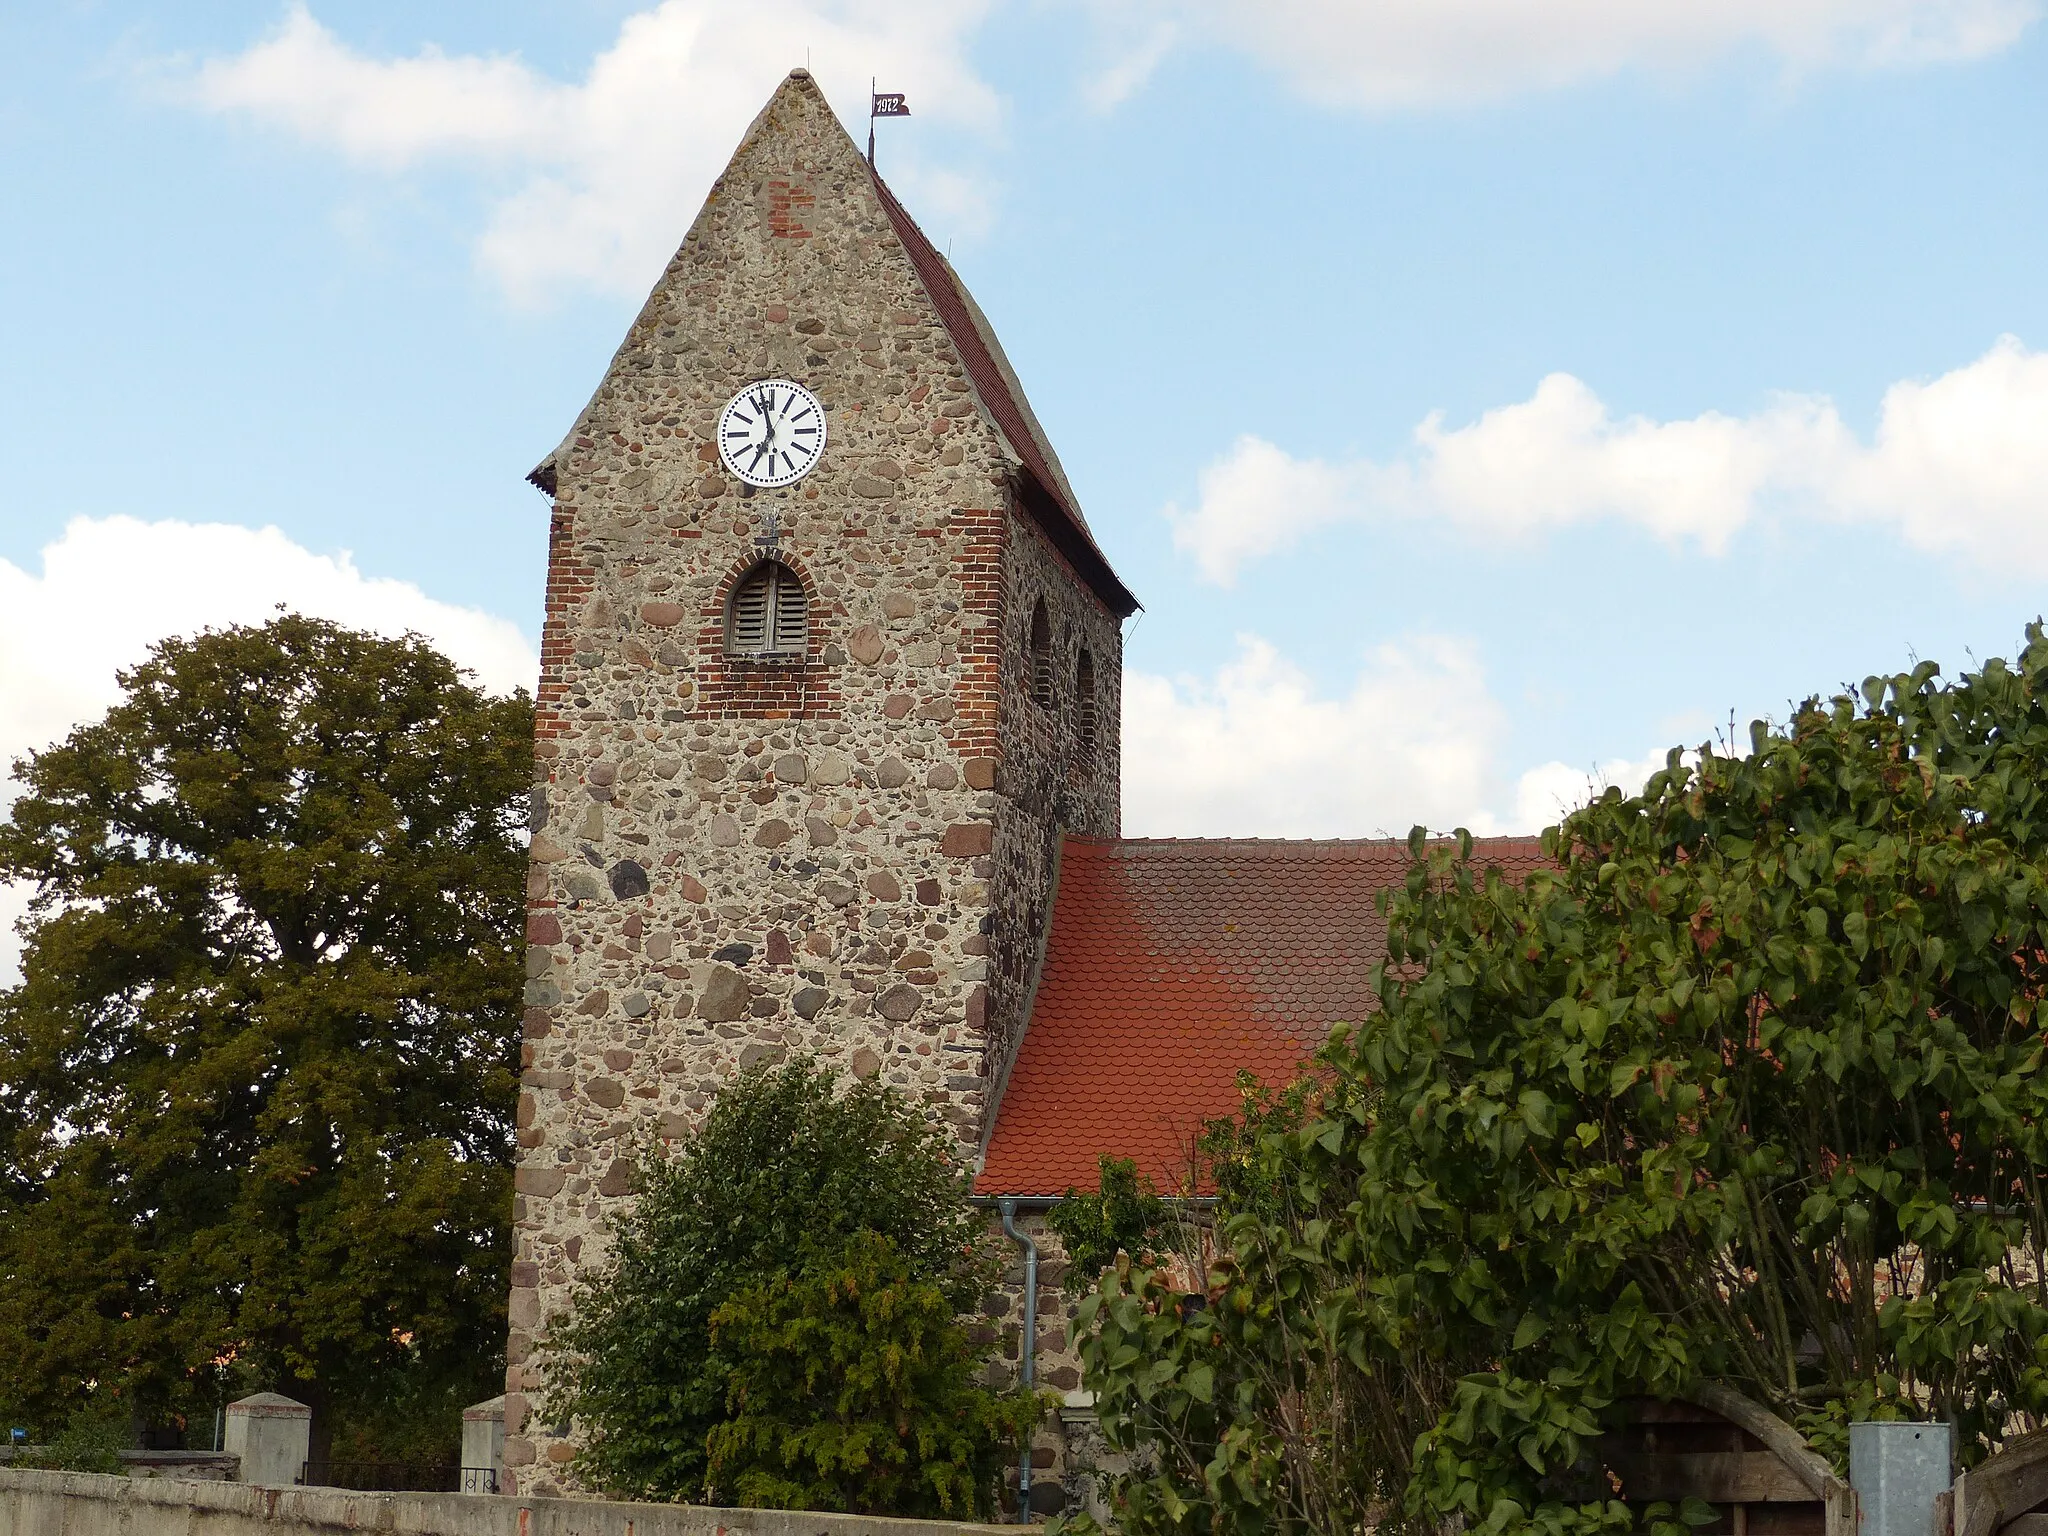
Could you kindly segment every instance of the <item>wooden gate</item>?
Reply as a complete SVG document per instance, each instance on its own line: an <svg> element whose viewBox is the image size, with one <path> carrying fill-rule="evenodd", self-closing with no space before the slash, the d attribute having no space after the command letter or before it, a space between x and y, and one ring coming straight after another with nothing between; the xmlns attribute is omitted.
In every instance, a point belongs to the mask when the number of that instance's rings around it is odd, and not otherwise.
<svg viewBox="0 0 2048 1536"><path fill-rule="evenodd" d="M1959 1475L1948 1496L1948 1511L1937 1510L1937 1530L1946 1523L1953 1536L2048 1536L2048 1429L2017 1438L1969 1472Z"/></svg>
<svg viewBox="0 0 2048 1536"><path fill-rule="evenodd" d="M1690 1400L1632 1399L1624 1427L1602 1437L1597 1450L1614 1492L1633 1506L1695 1497L1713 1505L1720 1519L1697 1536L1857 1536L1855 1495L1796 1430L1761 1405L1723 1386L1707 1385Z"/></svg>

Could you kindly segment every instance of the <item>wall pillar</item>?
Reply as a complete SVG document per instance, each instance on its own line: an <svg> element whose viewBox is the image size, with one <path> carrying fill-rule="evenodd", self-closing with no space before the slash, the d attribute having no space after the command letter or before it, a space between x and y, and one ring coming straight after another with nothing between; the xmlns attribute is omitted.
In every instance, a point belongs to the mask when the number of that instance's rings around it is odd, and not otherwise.
<svg viewBox="0 0 2048 1536"><path fill-rule="evenodd" d="M463 1413L461 1487L463 1494L496 1494L504 1466L505 1417L505 1397L501 1396L469 1406Z"/></svg>
<svg viewBox="0 0 2048 1536"><path fill-rule="evenodd" d="M244 1483L288 1487L297 1484L309 1456L311 1407L276 1393L259 1393L229 1404L225 1410L225 1451L239 1458L238 1480Z"/></svg>

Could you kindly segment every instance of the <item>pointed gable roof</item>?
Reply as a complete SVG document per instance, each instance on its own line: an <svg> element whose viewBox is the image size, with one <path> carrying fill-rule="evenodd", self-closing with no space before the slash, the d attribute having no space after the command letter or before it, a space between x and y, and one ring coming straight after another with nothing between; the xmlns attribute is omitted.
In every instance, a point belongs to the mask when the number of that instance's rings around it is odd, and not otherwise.
<svg viewBox="0 0 2048 1536"><path fill-rule="evenodd" d="M781 108L806 97L827 114L849 153L865 167L872 188L965 371L984 422L996 433L1018 470L1020 497L1028 513L1103 603L1121 619L1140 607L1097 545L1062 468L988 322L953 269L845 133L807 70L796 69L785 79L750 127L734 157L734 165ZM550 496L556 495L558 468L598 402L595 394L559 445L528 474L528 481ZM710 194L714 200L731 171L731 165ZM655 293L669 278L666 271Z"/></svg>
<svg viewBox="0 0 2048 1536"><path fill-rule="evenodd" d="M1128 1157L1165 1193L1183 1192L1194 1138L1207 1120L1236 1113L1240 1071L1276 1087L1292 1081L1334 1024L1360 1020L1376 1005L1370 977L1386 953L1386 927L1375 897L1404 880L1411 862L1406 839L1330 841L1191 839L1092 840L1069 837L1063 844L1051 928L1024 1039L997 1108L975 1192L984 1195L1052 1196L1096 1186L1100 1155ZM1544 859L1539 838L1476 838L1472 861L1518 878Z"/></svg>
<svg viewBox="0 0 2048 1536"><path fill-rule="evenodd" d="M1116 575L1095 542L1061 466L987 320L946 258L940 254L878 174L874 176L875 189L959 356L980 403L1024 471L1025 505L1059 550L1120 619L1141 606Z"/></svg>

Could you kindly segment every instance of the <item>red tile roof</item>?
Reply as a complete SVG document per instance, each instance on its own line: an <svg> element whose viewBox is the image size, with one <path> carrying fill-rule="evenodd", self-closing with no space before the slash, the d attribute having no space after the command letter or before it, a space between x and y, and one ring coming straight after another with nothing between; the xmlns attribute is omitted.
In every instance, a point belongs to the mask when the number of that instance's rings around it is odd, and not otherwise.
<svg viewBox="0 0 2048 1536"><path fill-rule="evenodd" d="M1140 604L1122 583L1095 542L1063 472L985 318L951 267L877 174L873 180L879 198L961 358L977 396L1027 472L1026 506L1080 575L1119 618L1129 616Z"/></svg>
<svg viewBox="0 0 2048 1536"><path fill-rule="evenodd" d="M1275 1085L1289 1081L1335 1023L1358 1020L1373 1006L1369 975L1385 952L1385 925L1373 902L1377 892L1404 879L1410 861L1405 840L1068 840L1063 846L1051 933L1026 1035L1000 1104L976 1193L1057 1196L1070 1187L1093 1188L1101 1153L1130 1157L1165 1192L1184 1186L1192 1138L1206 1119L1235 1112L1240 1070ZM1518 876L1543 859L1537 838L1477 839L1473 858Z"/></svg>

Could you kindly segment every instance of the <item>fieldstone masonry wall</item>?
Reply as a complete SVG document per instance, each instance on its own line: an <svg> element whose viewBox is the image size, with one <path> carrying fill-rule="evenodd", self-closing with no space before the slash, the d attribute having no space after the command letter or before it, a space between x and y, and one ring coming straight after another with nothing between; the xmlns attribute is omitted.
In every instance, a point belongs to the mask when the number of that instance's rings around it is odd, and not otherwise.
<svg viewBox="0 0 2048 1536"><path fill-rule="evenodd" d="M1033 1508L1039 1514L1086 1510L1101 1519L1107 1515L1097 1483L1097 1473L1119 1464L1111 1460L1093 1412L1093 1396L1083 1388L1079 1345L1075 1329L1079 1303L1065 1290L1070 1271L1063 1243L1048 1224L1042 1208L1019 1211L1015 1224L1035 1242L1040 1254L1037 1298L1035 1387L1056 1397L1061 1409L1040 1425L1033 1442ZM997 1345L997 1364L991 1368L990 1385L1002 1390L1017 1381L1021 1359L1024 1306L1024 1275L1021 1255L1013 1254L999 1287L984 1299L979 1342ZM1007 1477L1006 1508L1015 1510L1015 1473Z"/></svg>
<svg viewBox="0 0 2048 1536"><path fill-rule="evenodd" d="M1001 671L999 790L1017 813L1005 818L996 847L991 884L990 1026L986 1043L993 1102L998 1102L1018 1046L1048 920L1061 832L1113 837L1119 829L1121 626L1074 578L1045 537L1025 517L1013 515L1003 563L1003 586L1008 597L1007 632ZM1058 684L1051 709L1033 699L1029 630L1038 601L1044 600L1051 623L1053 667ZM1093 657L1098 725L1093 751L1082 751L1075 681L1082 651Z"/></svg>
<svg viewBox="0 0 2048 1536"><path fill-rule="evenodd" d="M1119 622L1040 531L1022 498L1018 467L890 223L865 164L808 77L798 72L757 119L571 433L535 476L555 493L534 786L527 1001L505 1422L507 1472L521 1494L557 1494L573 1444L528 1416L541 1382L534 1344L603 1250L641 1148L688 1134L720 1087L742 1068L798 1050L900 1088L975 1148L1021 1028L1061 828L1107 837L1117 833ZM794 487L754 493L723 473L712 438L717 412L740 387L766 376L802 381L827 407L830 440L818 469ZM810 599L807 655L747 660L724 655L725 602L736 582L765 555L798 573ZM1040 598L1052 615L1061 686L1052 709L1031 700L1027 625ZM1079 752L1072 687L1082 646L1093 654L1099 725L1094 753Z"/></svg>

